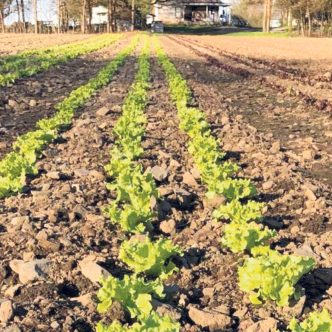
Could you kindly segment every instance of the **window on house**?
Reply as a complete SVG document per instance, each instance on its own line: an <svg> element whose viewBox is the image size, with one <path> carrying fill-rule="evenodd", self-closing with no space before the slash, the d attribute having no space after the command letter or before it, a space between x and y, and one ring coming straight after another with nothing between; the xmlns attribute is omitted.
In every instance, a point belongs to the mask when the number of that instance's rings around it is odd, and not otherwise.
<svg viewBox="0 0 332 332"><path fill-rule="evenodd" d="M182 16L182 8L180 7L175 7L175 17L177 18L181 18Z"/></svg>

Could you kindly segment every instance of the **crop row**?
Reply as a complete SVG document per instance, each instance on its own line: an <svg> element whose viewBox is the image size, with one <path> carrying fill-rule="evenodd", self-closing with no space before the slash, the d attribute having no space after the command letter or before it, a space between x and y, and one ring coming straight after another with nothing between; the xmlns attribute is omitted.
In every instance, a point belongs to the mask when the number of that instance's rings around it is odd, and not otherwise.
<svg viewBox="0 0 332 332"><path fill-rule="evenodd" d="M125 60L132 52L137 42L137 38L134 38L130 45L122 51L94 77L90 79L87 83L72 91L69 96L55 106L57 111L53 117L40 120L37 124L36 129L25 134L17 138L13 145L13 151L7 154L0 162L0 198L23 191L22 190L26 183L26 177L29 175L36 175L38 171L35 165L42 152L47 146L59 136L60 131L70 125L76 110L83 106L93 95L96 91L109 83L119 67L123 64Z"/></svg>
<svg viewBox="0 0 332 332"><path fill-rule="evenodd" d="M115 301L119 302L130 317L132 325L122 325L117 319L109 325L99 322L96 328L97 332L139 332L148 331L175 332L179 331L180 325L168 316L160 316L153 308L152 301L153 297L160 299L164 297L163 281L177 269L169 259L176 254L181 254L181 250L169 240L163 237L155 238L148 232L153 230L153 224L156 218L156 214L151 205L151 201L160 199L152 174L148 171L144 171L138 159L143 155L142 140L144 135L147 120L144 113L148 100L148 94L150 74L149 54L150 50L149 41L145 35L145 45L138 59L138 70L133 83L122 107L122 114L114 128L114 134L116 138L114 147L110 152L111 160L105 167L106 172L111 180L106 187L116 194L116 199L104 210L111 222L119 227L129 238L123 241L120 248L119 259L128 266L132 273L124 275L121 279L111 275L106 279L101 281L102 286L97 294L99 302L97 309L100 313L106 314Z"/></svg>
<svg viewBox="0 0 332 332"><path fill-rule="evenodd" d="M12 83L19 78L30 76L42 71L46 70L55 65L66 62L80 56L100 49L110 45L111 44L120 39L121 35L105 35L86 41L78 43L66 45L58 46L42 50L28 51L14 56L10 56L0 59L0 87Z"/></svg>
<svg viewBox="0 0 332 332"><path fill-rule="evenodd" d="M187 133L190 139L188 149L200 173L201 180L207 189L206 196L210 198L217 196L221 196L225 199L225 203L219 206L213 213L213 217L217 220L229 221L224 228L224 235L221 241L222 245L234 253L244 252L244 263L238 267L239 288L248 294L250 300L254 305L259 305L266 301L275 301L277 305L282 307L288 305L290 298L298 299L299 293L296 285L302 276L314 269L315 263L313 258L282 254L268 246L268 241L274 237L277 233L262 225L264 205L253 199L257 192L255 186L248 180L235 178L239 166L224 160L225 154L219 147L219 143L213 136L209 125L203 112L196 108L189 107L191 99L191 93L187 84L158 43L157 42L158 58L160 63L164 70L168 81L170 94L177 108L180 121L180 128ZM312 313L306 321L299 323L293 319L289 326L292 331L329 331L332 327L332 321L327 312L323 311L319 313Z"/></svg>

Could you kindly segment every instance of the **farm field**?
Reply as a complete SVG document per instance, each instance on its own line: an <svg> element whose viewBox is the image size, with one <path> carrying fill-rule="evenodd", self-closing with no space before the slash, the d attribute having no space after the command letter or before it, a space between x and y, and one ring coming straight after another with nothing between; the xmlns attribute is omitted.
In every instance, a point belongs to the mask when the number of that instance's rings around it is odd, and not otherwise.
<svg viewBox="0 0 332 332"><path fill-rule="evenodd" d="M1 34L0 39L1 48L0 49L0 56L17 54L19 52L35 49L58 45L62 45L66 43L70 43L74 42L81 41L91 38L91 35L75 34L65 34L53 35L38 34L37 36L34 34L18 34L14 35L10 33Z"/></svg>
<svg viewBox="0 0 332 332"><path fill-rule="evenodd" d="M263 332L332 331L332 325L332 194L331 140L332 80L329 70L329 44L312 39L317 48L304 48L300 54L302 40L281 39L282 49L275 39L214 36L164 35L152 36L146 33L127 33L113 39L106 35L95 41L102 46L5 85L0 92L0 331L93 331L202 332L215 331Z"/></svg>

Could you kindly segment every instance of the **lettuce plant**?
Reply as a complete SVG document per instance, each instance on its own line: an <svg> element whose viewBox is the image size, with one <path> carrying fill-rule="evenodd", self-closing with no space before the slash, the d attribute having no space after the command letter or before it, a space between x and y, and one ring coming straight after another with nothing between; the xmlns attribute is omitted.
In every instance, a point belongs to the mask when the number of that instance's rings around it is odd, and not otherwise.
<svg viewBox="0 0 332 332"><path fill-rule="evenodd" d="M332 331L332 319L329 313L326 309L324 309L320 312L311 312L308 316L303 322L298 322L294 317L291 321L288 327L292 332L328 332Z"/></svg>
<svg viewBox="0 0 332 332"><path fill-rule="evenodd" d="M293 297L297 298L298 294L296 290L296 284L303 275L311 271L315 265L315 261L311 258L292 255L284 255L267 247L256 247L251 250L253 257L247 258L242 266L238 270L240 289L249 293L249 299L254 304L260 304L264 301L269 300L276 301L277 305L282 307L287 306L290 298Z"/></svg>
<svg viewBox="0 0 332 332"><path fill-rule="evenodd" d="M152 281L146 281L136 275L125 275L122 280L116 278L110 275L106 280L102 280L102 287L98 290L97 296L100 302L97 307L98 312L102 313L106 313L114 301L119 301L129 313L132 318L145 318L149 316L152 310L152 296L156 296L158 298L164 298L163 289L163 285L159 279Z"/></svg>
<svg viewBox="0 0 332 332"><path fill-rule="evenodd" d="M135 209L133 205L129 203L127 203L120 205L116 202L114 202L105 208L105 213L109 216L111 223L119 225L122 231L130 233L143 233L149 231L153 229L152 225L152 221L155 215L150 208L142 209Z"/></svg>
<svg viewBox="0 0 332 332"><path fill-rule="evenodd" d="M179 247L174 245L171 240L165 239L160 239L156 241L152 241L146 236L144 240L134 237L129 240L123 242L120 249L119 258L131 268L136 273L140 273L144 272L148 276L160 277L158 276L166 277L176 271L175 264L168 259L177 254L182 256L182 252Z"/></svg>
<svg viewBox="0 0 332 332"><path fill-rule="evenodd" d="M217 219L222 219L229 220L236 223L242 223L240 224L246 223L250 221L260 221L262 218L262 210L265 206L264 203L260 203L255 201L249 201L245 204L243 204L237 200L233 200L225 205L219 206L213 213L213 217Z"/></svg>
<svg viewBox="0 0 332 332"><path fill-rule="evenodd" d="M255 247L266 244L267 241L277 235L277 232L269 229L253 222L249 223L240 223L232 222L224 226L224 235L222 239L222 244L228 248L234 253L238 253L246 250L250 250Z"/></svg>

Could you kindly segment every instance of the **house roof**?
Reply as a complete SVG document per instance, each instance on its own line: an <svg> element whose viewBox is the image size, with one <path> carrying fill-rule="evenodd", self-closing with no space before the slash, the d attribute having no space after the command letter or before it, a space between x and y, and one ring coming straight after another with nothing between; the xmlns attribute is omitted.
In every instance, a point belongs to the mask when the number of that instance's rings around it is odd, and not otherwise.
<svg viewBox="0 0 332 332"><path fill-rule="evenodd" d="M230 2L231 1L217 0L182 0L181 3L185 5L209 5L222 6L226 7L231 5Z"/></svg>

